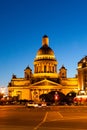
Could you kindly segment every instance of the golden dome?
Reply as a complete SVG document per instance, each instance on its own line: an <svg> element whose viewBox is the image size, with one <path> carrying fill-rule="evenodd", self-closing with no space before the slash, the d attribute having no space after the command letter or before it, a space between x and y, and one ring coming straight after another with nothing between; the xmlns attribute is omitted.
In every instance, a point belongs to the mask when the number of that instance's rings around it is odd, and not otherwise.
<svg viewBox="0 0 87 130"><path fill-rule="evenodd" d="M46 45L44 45L38 50L37 55L54 55L54 53L52 49Z"/></svg>
<svg viewBox="0 0 87 130"><path fill-rule="evenodd" d="M48 36L44 35L46 36L43 36L42 41L42 46L41 47L37 52L36 56L34 60L34 76L37 77L44 77L42 78L47 77L48 77L55 78L53 77L57 78L58 77L57 70L57 64L58 64L56 59L55 56L54 52L49 46L49 40Z"/></svg>
<svg viewBox="0 0 87 130"><path fill-rule="evenodd" d="M52 61L56 61L55 55L53 50L48 46L49 44L49 39L47 35L44 35L42 38L42 47L38 50L34 61L40 61L47 60Z"/></svg>
<svg viewBox="0 0 87 130"><path fill-rule="evenodd" d="M42 38L42 47L38 50L37 55L54 55L54 53L52 49L48 46L49 44L49 39L47 35L44 35Z"/></svg>

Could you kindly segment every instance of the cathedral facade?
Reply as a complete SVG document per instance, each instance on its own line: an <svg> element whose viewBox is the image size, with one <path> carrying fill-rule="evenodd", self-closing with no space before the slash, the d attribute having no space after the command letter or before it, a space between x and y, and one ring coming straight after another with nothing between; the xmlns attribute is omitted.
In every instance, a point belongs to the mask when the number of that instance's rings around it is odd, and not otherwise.
<svg viewBox="0 0 87 130"><path fill-rule="evenodd" d="M42 38L42 45L40 49L37 52L36 56L34 60L34 73L32 73L32 71L30 67L28 66L25 68L24 73L24 77L22 78L17 78L16 75L12 75L12 78L8 85L8 92L9 96L18 96L20 100L21 99L34 100L38 101L41 94L45 94L50 92L51 91L60 91L64 93L65 94L69 93L69 92L73 91L77 93L80 89L87 89L87 57L85 59L85 65L84 69L81 65L83 62L83 60L82 59L79 63L78 61L78 73L76 77L72 78L67 78L67 70L63 65L59 70L59 72L57 72L58 65L58 61L56 59L54 52L49 46L49 40L48 36L44 35ZM82 77L84 71L84 77L83 75ZM84 78L86 76L85 80ZM84 84L82 83L85 82ZM80 68L82 67L82 69ZM82 87L83 86L85 87Z"/></svg>

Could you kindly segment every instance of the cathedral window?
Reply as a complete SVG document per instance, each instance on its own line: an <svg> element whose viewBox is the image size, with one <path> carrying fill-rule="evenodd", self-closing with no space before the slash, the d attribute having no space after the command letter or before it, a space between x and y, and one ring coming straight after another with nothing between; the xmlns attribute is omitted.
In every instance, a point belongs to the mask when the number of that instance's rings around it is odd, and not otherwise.
<svg viewBox="0 0 87 130"><path fill-rule="evenodd" d="M46 72L46 65L44 65L44 72Z"/></svg>
<svg viewBox="0 0 87 130"><path fill-rule="evenodd" d="M52 68L52 72L54 72L54 65Z"/></svg>
<svg viewBox="0 0 87 130"><path fill-rule="evenodd" d="M55 65L55 72L57 72L57 65Z"/></svg>

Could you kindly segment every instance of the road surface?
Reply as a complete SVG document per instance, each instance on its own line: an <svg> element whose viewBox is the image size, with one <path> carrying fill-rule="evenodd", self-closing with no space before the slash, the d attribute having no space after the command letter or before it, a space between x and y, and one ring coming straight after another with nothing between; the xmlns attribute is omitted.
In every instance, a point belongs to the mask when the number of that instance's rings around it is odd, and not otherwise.
<svg viewBox="0 0 87 130"><path fill-rule="evenodd" d="M87 107L83 106L79 107L80 106L56 106L40 108L35 108L29 109L31 108L27 108L24 106L16 106L12 105L14 106L0 106L0 130L87 130Z"/></svg>

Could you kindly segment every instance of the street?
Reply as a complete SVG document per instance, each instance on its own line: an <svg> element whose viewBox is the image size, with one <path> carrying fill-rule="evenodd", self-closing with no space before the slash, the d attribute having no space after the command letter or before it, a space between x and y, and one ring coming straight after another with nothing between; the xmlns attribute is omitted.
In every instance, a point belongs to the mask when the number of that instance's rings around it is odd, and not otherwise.
<svg viewBox="0 0 87 130"><path fill-rule="evenodd" d="M87 130L87 107L83 106L54 106L39 108L27 108L24 106L18 106L12 105L14 106L0 106L0 130L46 130L44 129L49 130Z"/></svg>

